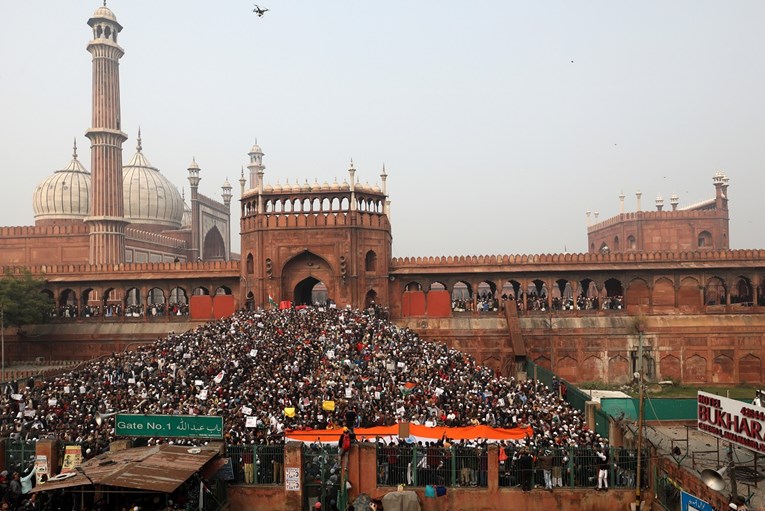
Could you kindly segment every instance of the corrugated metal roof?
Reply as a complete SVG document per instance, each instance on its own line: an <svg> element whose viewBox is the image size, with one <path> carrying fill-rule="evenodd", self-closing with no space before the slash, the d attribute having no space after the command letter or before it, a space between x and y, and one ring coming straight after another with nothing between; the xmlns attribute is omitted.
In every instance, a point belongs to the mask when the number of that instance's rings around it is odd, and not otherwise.
<svg viewBox="0 0 765 511"><path fill-rule="evenodd" d="M171 493L196 472L201 469L220 452L220 445L214 443L207 446L193 448L185 446L165 445L129 449L122 451L105 453L83 463L75 476L59 481L54 480L42 485L35 487L33 491L46 491L76 486L93 484L166 493Z"/></svg>

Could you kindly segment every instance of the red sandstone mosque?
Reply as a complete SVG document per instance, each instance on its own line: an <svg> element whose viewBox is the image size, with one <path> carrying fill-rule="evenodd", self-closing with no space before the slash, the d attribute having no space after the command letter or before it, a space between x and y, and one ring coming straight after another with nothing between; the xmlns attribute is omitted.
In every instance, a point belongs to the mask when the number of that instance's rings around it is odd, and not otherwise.
<svg viewBox="0 0 765 511"><path fill-rule="evenodd" d="M199 192L203 172L194 160L189 166L190 204L145 156L139 130L134 155L125 165L121 149L127 138L120 124L119 37L122 27L109 7L99 7L88 21L93 35L87 47L93 58L92 123L86 134L91 143L90 174L81 162L75 145L72 161L38 185L33 194L35 226L0 228L0 265L19 271L25 267L46 278L46 290L58 307L76 310L75 314L31 329L35 343L19 337L9 350L12 357L26 359L36 356L85 357L111 352L135 341L149 341L164 333L244 307L267 307L273 302L310 303L329 300L340 306L366 307L374 303L388 308L391 319L432 339L444 340L504 374L515 373L517 361L527 358L572 381L624 382L636 367L638 329L645 334L644 360L648 378L700 383L760 382L763 376L765 318L765 250L729 250L728 177L718 172L713 176L714 197L683 208L675 195L666 211L662 197L656 198L656 211L642 211L638 192L636 212L624 212L624 194L619 215L588 226L588 253L392 258L386 171L382 169L380 186L362 185L352 162L343 182L266 184L262 150L256 143L249 152L249 179L240 176L241 256L230 251L231 184L223 183L221 203ZM147 312L192 304L190 316ZM140 310L132 316L102 314L113 308Z"/></svg>

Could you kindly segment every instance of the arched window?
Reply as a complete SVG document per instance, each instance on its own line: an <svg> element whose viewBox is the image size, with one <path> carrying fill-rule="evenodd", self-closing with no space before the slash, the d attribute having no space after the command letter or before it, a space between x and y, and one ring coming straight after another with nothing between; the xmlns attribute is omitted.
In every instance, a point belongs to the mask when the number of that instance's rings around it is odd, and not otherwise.
<svg viewBox="0 0 765 511"><path fill-rule="evenodd" d="M620 250L620 241L618 236L615 236L613 246L613 250L617 252Z"/></svg>
<svg viewBox="0 0 765 511"><path fill-rule="evenodd" d="M627 248L630 250L635 250L636 248L636 240L635 236L631 235L629 235L627 239Z"/></svg>
<svg viewBox="0 0 765 511"><path fill-rule="evenodd" d="M712 238L711 234L707 231L702 231L698 237L698 247L701 248L708 247L712 247Z"/></svg>
<svg viewBox="0 0 765 511"><path fill-rule="evenodd" d="M369 250L366 254L365 259L365 271L371 273L376 272L377 258L376 254L373 250Z"/></svg>
<svg viewBox="0 0 765 511"><path fill-rule="evenodd" d="M247 274L253 274L254 272L254 260L253 256L250 252L247 256L246 261L246 270Z"/></svg>

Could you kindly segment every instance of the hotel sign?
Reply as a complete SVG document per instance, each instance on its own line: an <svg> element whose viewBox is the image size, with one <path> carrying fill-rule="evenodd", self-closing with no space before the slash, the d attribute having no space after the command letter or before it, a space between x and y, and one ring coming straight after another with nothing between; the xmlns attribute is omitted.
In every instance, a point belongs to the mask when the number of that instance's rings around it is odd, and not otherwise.
<svg viewBox="0 0 765 511"><path fill-rule="evenodd" d="M698 407L697 425L699 430L709 433L719 438L765 455L765 408L704 392L698 391L697 403Z"/></svg>

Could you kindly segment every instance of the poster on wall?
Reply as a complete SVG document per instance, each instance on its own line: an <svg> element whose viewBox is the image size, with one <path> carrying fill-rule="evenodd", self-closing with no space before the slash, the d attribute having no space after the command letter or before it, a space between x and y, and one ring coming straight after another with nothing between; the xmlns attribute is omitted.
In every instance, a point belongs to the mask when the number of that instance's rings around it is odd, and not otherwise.
<svg viewBox="0 0 765 511"><path fill-rule="evenodd" d="M765 408L709 393L698 391L697 404L698 413L697 418L697 425L698 429L719 438L759 453L765 454Z"/></svg>
<svg viewBox="0 0 765 511"><path fill-rule="evenodd" d="M39 484L41 483L44 475L48 478L50 477L50 472L49 474L47 455L37 455L35 459L34 468L35 472L36 483Z"/></svg>

